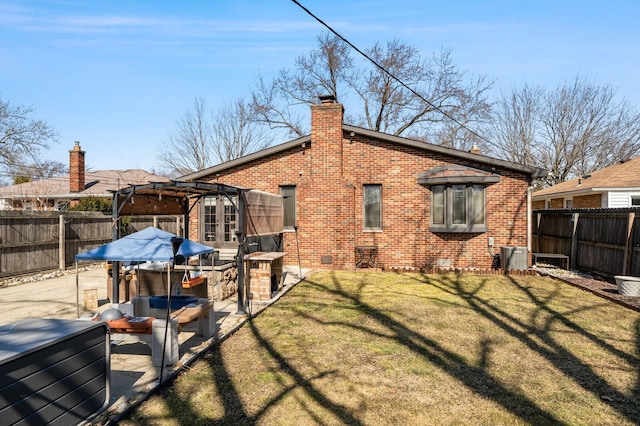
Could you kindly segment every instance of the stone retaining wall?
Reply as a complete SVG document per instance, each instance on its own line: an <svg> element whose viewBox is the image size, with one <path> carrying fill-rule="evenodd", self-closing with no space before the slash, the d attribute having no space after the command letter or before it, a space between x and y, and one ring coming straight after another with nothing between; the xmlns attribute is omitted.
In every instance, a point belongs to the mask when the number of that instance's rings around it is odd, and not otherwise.
<svg viewBox="0 0 640 426"><path fill-rule="evenodd" d="M235 262L231 262L223 265L213 267L213 269L210 273L208 293L210 299L219 301L228 298L237 293L238 287L237 281L238 271L237 266Z"/></svg>

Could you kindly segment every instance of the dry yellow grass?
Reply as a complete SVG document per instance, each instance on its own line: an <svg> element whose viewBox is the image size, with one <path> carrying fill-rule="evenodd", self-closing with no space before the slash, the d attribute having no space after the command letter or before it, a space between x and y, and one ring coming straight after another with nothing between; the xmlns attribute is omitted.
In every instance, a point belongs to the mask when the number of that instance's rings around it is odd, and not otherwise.
<svg viewBox="0 0 640 426"><path fill-rule="evenodd" d="M125 424L262 424L266 425L335 424L476 424L480 425L517 424L623 425L640 423L639 314L562 283L544 277L471 276L376 273L324 272L314 274L198 363L191 371L180 376L170 388L146 401Z"/></svg>

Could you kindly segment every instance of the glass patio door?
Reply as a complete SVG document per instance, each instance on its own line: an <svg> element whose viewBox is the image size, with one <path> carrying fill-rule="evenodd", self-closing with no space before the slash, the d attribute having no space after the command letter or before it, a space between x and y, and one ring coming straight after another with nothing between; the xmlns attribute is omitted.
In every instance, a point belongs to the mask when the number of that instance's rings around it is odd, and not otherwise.
<svg viewBox="0 0 640 426"><path fill-rule="evenodd" d="M238 216L235 206L237 203L237 197L232 197L233 203L225 195L219 195L204 198L203 203L204 206L201 220L203 224L201 229L204 234L202 239L204 243L215 248L233 248L237 247L236 233Z"/></svg>

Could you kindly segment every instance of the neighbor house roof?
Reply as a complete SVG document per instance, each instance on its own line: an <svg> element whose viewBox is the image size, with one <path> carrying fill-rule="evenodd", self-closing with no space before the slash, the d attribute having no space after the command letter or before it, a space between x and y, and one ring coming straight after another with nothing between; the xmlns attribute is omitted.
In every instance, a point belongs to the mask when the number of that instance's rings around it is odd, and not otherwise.
<svg viewBox="0 0 640 426"><path fill-rule="evenodd" d="M342 125L343 131L378 139L384 141L456 157L473 161L505 168L529 174L534 178L546 177L549 173L545 170L512 162L443 146L431 144L426 142L392 135L349 125ZM181 177L180 180L189 181L199 179L235 166L240 165L278 153L303 144L311 144L311 136L309 135L268 148L242 157L207 168Z"/></svg>
<svg viewBox="0 0 640 426"><path fill-rule="evenodd" d="M570 195L587 193L625 190L640 191L640 156L630 160L619 163L599 170L578 178L563 182L548 188L533 193L531 198L536 199L547 198L551 196L560 195Z"/></svg>
<svg viewBox="0 0 640 426"><path fill-rule="evenodd" d="M112 198L112 192L130 185L143 184L151 182L169 182L168 178L150 173L141 169L134 169L130 170L105 170L90 172L85 172L85 183L83 191L77 192L70 192L69 175L34 181L0 188L0 199L27 199L41 197L61 199L74 199L92 196Z"/></svg>

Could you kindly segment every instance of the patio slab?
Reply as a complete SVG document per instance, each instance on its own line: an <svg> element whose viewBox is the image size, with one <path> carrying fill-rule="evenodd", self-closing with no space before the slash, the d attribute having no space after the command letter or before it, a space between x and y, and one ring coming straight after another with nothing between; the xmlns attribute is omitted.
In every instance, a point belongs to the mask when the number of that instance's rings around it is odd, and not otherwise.
<svg viewBox="0 0 640 426"><path fill-rule="evenodd" d="M102 312L111 306L107 298L106 280L107 274L104 269L96 268L79 272L77 286L75 272L23 284L0 287L0 325L7 324L26 318L43 318L76 319L89 320L91 316ZM159 386L160 367L153 367L151 346L143 342L125 341L114 341L111 347L111 378L110 401L107 409L99 415L97 420L104 423L117 416L138 403ZM224 300L214 302L214 309L217 334L210 338L205 338L196 334L196 322L187 325L179 334L179 361L172 366L167 366L162 369L163 381L169 380L197 359L200 355L219 341L224 340L245 323L249 316L245 314L239 315L236 296ZM300 270L298 266L284 266L284 286L272 299L257 301L250 301L249 312L255 315L275 302L300 281ZM84 290L97 290L100 303L96 309L84 309ZM309 271L302 268L303 277ZM79 300L79 310L75 301ZM76 294L80 295L76 300Z"/></svg>

